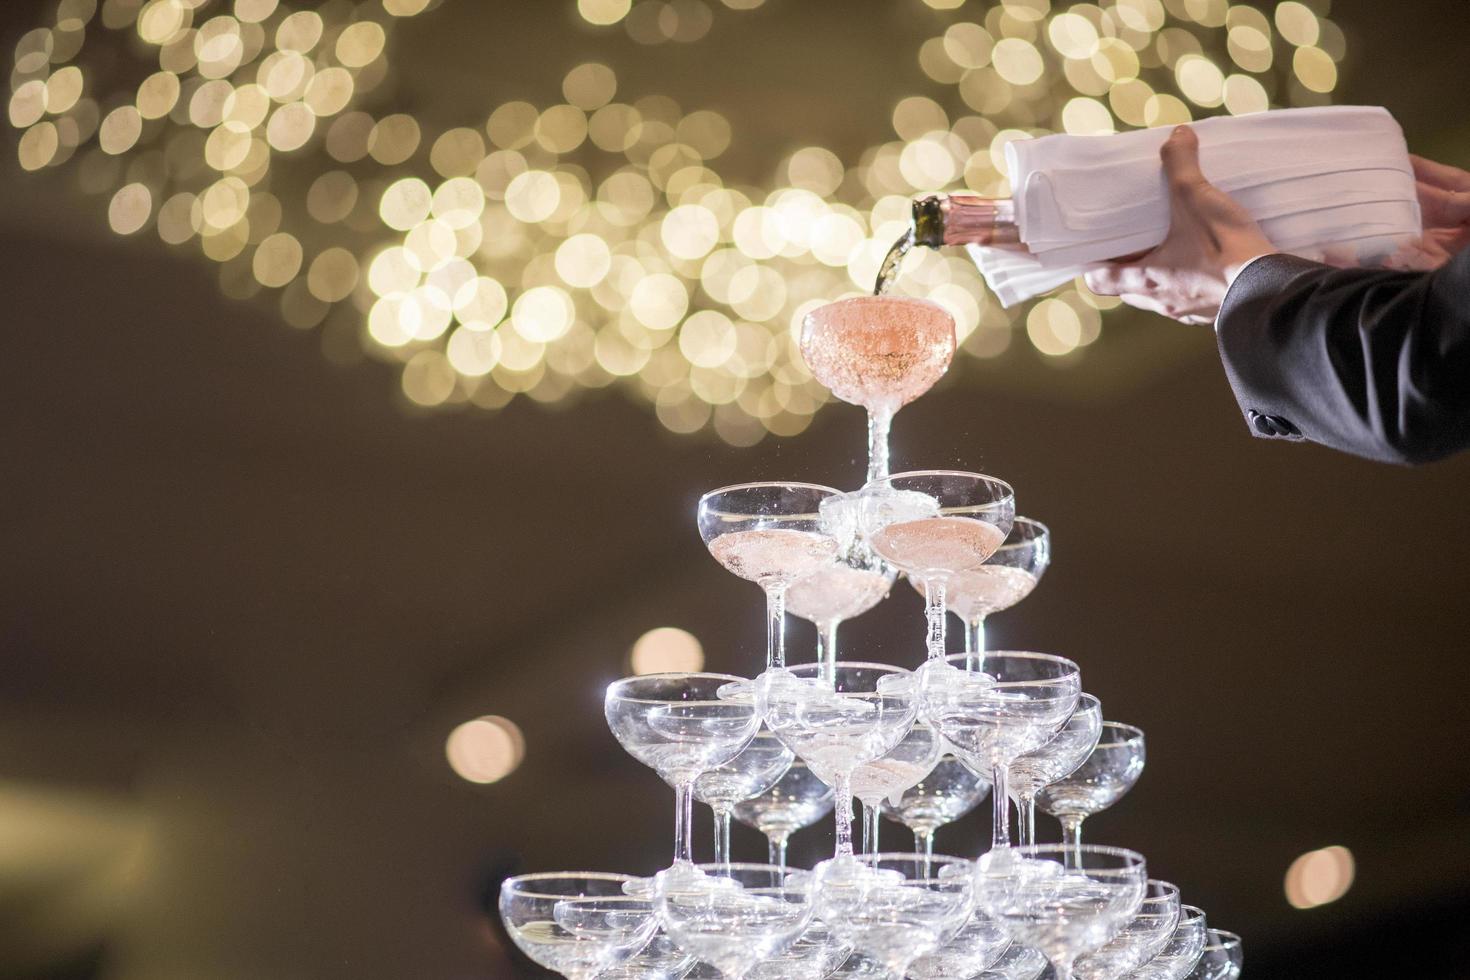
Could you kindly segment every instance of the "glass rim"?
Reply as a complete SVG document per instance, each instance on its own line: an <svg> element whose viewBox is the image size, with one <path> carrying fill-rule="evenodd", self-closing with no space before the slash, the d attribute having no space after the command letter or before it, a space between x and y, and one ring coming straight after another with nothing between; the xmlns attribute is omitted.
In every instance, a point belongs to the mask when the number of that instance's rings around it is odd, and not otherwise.
<svg viewBox="0 0 1470 980"><path fill-rule="evenodd" d="M1103 719L1102 726L1105 730L1110 728L1128 733L1126 737L1121 740L1106 742L1100 741L1095 748L1123 748L1145 740L1145 732L1139 727L1129 724Z"/></svg>
<svg viewBox="0 0 1470 980"><path fill-rule="evenodd" d="M995 686L1008 686L1015 687L1054 684L1073 676L1080 678L1081 671L1079 665L1071 659L1060 655L1031 651L997 650L986 650L973 653L962 652L946 655L938 659L944 662L977 660L981 663L993 657L1007 656L1019 659L1049 661L1070 666L1072 672L1052 678L1033 679L1022 681L1008 681L996 680ZM972 670L965 668L969 673L986 673L978 666ZM1104 726L1110 723L1104 720Z"/></svg>
<svg viewBox="0 0 1470 980"><path fill-rule="evenodd" d="M1004 542L997 548L995 553L1035 546L1038 541L1050 539L1051 533L1050 528L1041 522L1031 518L1022 516L1013 516L1011 530L1007 536L1014 532L1016 526L1024 524L1034 525L1041 529L1041 533L1023 540L1012 542Z"/></svg>
<svg viewBox="0 0 1470 980"><path fill-rule="evenodd" d="M1237 934L1229 931L1211 927L1207 929L1207 941L1206 950L1221 950L1243 946L1243 939Z"/></svg>
<svg viewBox="0 0 1470 980"><path fill-rule="evenodd" d="M1207 916L1204 910L1200 907L1188 904L1181 904L1180 909L1180 918L1183 919L1186 913L1190 914L1194 918L1205 919Z"/></svg>
<svg viewBox="0 0 1470 980"><path fill-rule="evenodd" d="M790 673L815 669L820 670L830 667L839 671L843 668L879 669L884 672L913 674L914 671L897 665L874 662L839 660L832 664L819 661L787 666L783 669Z"/></svg>
<svg viewBox="0 0 1470 980"><path fill-rule="evenodd" d="M803 316L804 322L818 311L827 307L838 306L896 303L903 305L922 305L932 308L948 317L953 322L955 318L952 313L941 304L927 298L887 293L877 295L860 292L824 303L806 312Z"/></svg>
<svg viewBox="0 0 1470 980"><path fill-rule="evenodd" d="M599 898L628 897L621 891L604 896L571 895L519 889L520 884L541 881L572 879L580 879L586 881L602 881L626 885L628 882L638 880L637 876L616 872L599 872L585 871L563 872L535 872L510 877L503 880L500 887L502 893L506 892L508 886L512 887L516 896L537 899Z"/></svg>
<svg viewBox="0 0 1470 980"><path fill-rule="evenodd" d="M970 471L943 469L932 469L928 470L915 470L896 473L870 481L864 485L862 489L888 484L899 479L911 477L947 476L952 477L977 478L992 484L997 484L1005 489L1007 495L989 503L997 503L1009 498L1014 499L1015 492L1013 486L1003 479L986 474Z"/></svg>
<svg viewBox="0 0 1470 980"><path fill-rule="evenodd" d="M1017 845L1009 849L1024 856L1034 856L1046 853L1057 853L1073 856L1091 854L1121 858L1132 862L1130 867L1146 866L1146 858L1139 852L1129 849L1115 846L1090 844L1070 845L1063 843L1050 843L1046 844ZM1125 869L1098 869L1108 871L1129 870Z"/></svg>
<svg viewBox="0 0 1470 980"><path fill-rule="evenodd" d="M704 502L713 496L741 489L763 489L780 487L822 491L831 495L839 495L843 492L829 486L799 481L756 481L728 485L705 492L699 499L699 505L703 506Z"/></svg>
<svg viewBox="0 0 1470 980"><path fill-rule="evenodd" d="M753 679L728 674L709 672L660 672L624 677L610 683L605 691L605 700L612 699L634 703L665 704L739 704L734 699L721 699L716 695L709 698L679 699L648 697L639 697L620 693L617 689L645 680L684 678L701 678L720 681L722 686L731 682L753 683Z"/></svg>

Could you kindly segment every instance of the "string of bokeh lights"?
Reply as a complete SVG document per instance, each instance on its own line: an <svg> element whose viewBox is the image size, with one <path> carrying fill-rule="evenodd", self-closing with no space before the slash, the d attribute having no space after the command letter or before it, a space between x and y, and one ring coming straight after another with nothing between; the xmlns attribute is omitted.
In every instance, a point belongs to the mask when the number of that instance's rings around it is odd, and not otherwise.
<svg viewBox="0 0 1470 980"><path fill-rule="evenodd" d="M894 99L891 139L848 161L815 144L783 158L766 187L729 183L715 167L737 133L720 112L685 108L665 93L622 94L614 65L569 65L559 91L540 104L504 102L475 124L436 132L391 104L393 25L405 17L454 15L435 0L328 0L308 10L264 0L58 0L52 23L26 33L16 46L8 112L25 170L72 165L83 190L107 198L110 227L123 236L151 229L167 244L198 249L218 265L222 290L238 300L269 294L290 326L321 331L329 357L370 356L401 365L403 393L416 405L502 407L519 394L547 404L616 384L650 404L665 427L680 434L710 429L734 446L801 432L829 396L808 374L795 346L795 325L811 306L869 288L885 250L906 228L912 195L967 187L984 196L1008 196L1003 149L1010 140L1051 132L1094 133L1330 101L1346 45L1323 0L1287 0L1264 10L1223 0L1109 0L1065 6L1044 0L905 0L937 30L916 52L931 91ZM1020 310L1001 310L964 255L928 253L909 259L899 290L931 297L954 312L967 356L995 358L1023 336L1039 354L1062 363L1098 339L1108 302L1075 283ZM590 31L623 30L641 44L694 43L763 0L574 0Z"/></svg>

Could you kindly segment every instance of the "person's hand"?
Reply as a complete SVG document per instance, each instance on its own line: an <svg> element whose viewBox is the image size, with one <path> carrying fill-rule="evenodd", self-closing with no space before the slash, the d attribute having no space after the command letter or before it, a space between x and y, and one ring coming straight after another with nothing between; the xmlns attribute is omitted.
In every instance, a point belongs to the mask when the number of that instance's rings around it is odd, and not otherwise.
<svg viewBox="0 0 1470 980"><path fill-rule="evenodd" d="M1434 270L1442 266L1460 251L1470 245L1470 172L1411 155L1423 220L1424 232L1422 238L1388 260L1389 267L1420 270Z"/></svg>
<svg viewBox="0 0 1470 980"><path fill-rule="evenodd" d="M1160 150L1171 199L1171 227L1165 240L1156 249L1137 258L1119 261L1086 274L1087 286L1095 293L1120 297L1125 303L1188 323L1213 323L1234 274L1250 259L1277 251L1248 212L1226 194L1208 182L1200 169L1198 136L1187 126L1177 127Z"/></svg>

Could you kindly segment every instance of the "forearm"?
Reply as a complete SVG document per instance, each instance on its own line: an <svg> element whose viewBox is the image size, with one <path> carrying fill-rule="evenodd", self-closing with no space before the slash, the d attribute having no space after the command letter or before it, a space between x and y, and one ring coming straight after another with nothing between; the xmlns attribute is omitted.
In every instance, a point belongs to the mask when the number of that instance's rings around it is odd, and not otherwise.
<svg viewBox="0 0 1470 980"><path fill-rule="evenodd" d="M1229 290L1216 325L1222 358L1243 410L1289 421L1305 438L1345 451L1385 461L1415 463L1435 459L1470 445L1470 252L1465 252L1434 274L1374 270L1342 270L1286 256L1272 256L1249 264Z"/></svg>

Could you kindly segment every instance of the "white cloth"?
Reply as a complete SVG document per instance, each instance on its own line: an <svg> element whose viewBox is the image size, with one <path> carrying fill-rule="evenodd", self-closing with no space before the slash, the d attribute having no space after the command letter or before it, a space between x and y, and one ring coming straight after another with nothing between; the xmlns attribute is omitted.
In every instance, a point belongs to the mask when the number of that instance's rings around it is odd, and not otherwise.
<svg viewBox="0 0 1470 980"><path fill-rule="evenodd" d="M1412 167L1401 128L1385 109L1374 107L1336 106L1273 111L1238 117L1213 117L1191 124L1200 140L1201 167L1206 177L1250 211L1277 249L1317 260L1329 252L1347 263L1374 265L1423 232ZM1159 153L1173 126L1099 136L1054 135L1009 143L1007 157L1021 239L1030 253L973 245L970 251L993 292L1008 307L1060 286L1100 262L1152 248L1163 240L1169 227L1170 205Z"/></svg>

